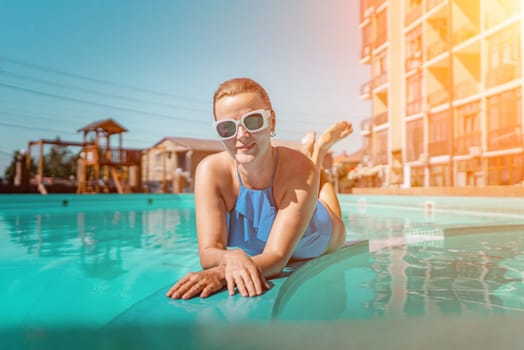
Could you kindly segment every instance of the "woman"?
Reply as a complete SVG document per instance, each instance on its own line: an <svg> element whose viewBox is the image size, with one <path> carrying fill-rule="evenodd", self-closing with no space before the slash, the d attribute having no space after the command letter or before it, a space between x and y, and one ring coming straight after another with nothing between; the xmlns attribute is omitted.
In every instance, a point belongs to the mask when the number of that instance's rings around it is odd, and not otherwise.
<svg viewBox="0 0 524 350"><path fill-rule="evenodd" d="M195 192L197 231L200 260L203 271L189 273L175 284L167 293L167 297L187 299L195 296L206 297L226 287L232 296L236 289L243 296L258 296L270 287L265 278L279 274L291 259L303 259L315 257L336 250L344 244L345 230L337 197L333 187L320 167L326 153L332 145L352 132L352 125L347 122L338 122L330 128L315 143L315 135L312 131L303 138L303 152L283 147L273 147L271 141L276 125L276 118L266 91L255 81L244 77L227 81L220 85L214 96L214 125L225 146L225 151L209 156L199 163L195 178ZM226 249L235 245L238 249Z"/></svg>

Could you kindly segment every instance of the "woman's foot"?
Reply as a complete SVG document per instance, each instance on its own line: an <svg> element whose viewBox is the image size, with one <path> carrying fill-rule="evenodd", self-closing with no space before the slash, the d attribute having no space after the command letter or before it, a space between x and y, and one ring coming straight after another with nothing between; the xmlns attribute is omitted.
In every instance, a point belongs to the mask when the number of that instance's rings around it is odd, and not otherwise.
<svg viewBox="0 0 524 350"><path fill-rule="evenodd" d="M318 140L314 145L314 149L312 153L312 160L317 166L322 167L322 164L324 157L331 147L337 142L341 140L349 135L353 132L352 123L345 121L339 121L330 127L320 136Z"/></svg>
<svg viewBox="0 0 524 350"><path fill-rule="evenodd" d="M311 158L313 153L315 144L316 136L316 132L314 131L309 131L302 137L301 142L301 151L306 155Z"/></svg>

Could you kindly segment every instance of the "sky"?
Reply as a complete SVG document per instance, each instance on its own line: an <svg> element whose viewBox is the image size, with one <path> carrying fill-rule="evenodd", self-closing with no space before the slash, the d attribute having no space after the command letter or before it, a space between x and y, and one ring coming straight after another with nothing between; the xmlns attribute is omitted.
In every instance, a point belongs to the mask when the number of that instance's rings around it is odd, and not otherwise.
<svg viewBox="0 0 524 350"><path fill-rule="evenodd" d="M60 138L65 141L82 141L82 135L77 130L95 121L111 118L129 130L123 136L123 146L130 148L148 148L167 136L217 139L212 128L212 95L221 82L236 77L249 77L261 83L267 90L277 117L277 139L298 141L310 129L320 133L337 120L344 119L354 123L354 134L334 147L334 154L355 152L363 146L359 132L360 120L370 117L370 103L359 98L360 86L370 79L369 67L360 64L361 34L359 27L359 0L63 0L0 0L0 178L10 162L14 151L26 149L29 141Z"/></svg>

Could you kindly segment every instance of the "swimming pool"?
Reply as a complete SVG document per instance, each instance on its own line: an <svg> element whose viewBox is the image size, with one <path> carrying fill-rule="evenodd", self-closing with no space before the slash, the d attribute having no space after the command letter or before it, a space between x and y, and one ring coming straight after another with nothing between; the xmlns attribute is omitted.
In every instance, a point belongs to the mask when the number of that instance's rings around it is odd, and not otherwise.
<svg viewBox="0 0 524 350"><path fill-rule="evenodd" d="M273 341L294 339L301 343L310 336L309 328L321 329L327 340L344 341L348 331L335 332L345 325L356 331L366 326L368 331L379 329L386 335L400 319L406 330L418 327L419 334L428 333L434 326L421 328L420 321L450 326L457 317L478 320L487 317L521 317L524 310L524 198L501 198L340 196L350 245L338 252L290 269L296 271L273 280L273 288L263 296L249 299L220 293L209 298L177 302L163 296L173 282L188 272L199 268L194 223L193 195L141 195L71 195L0 195L0 264L1 282L0 335L6 344L15 348L29 348L43 344L48 348L67 347L81 339L86 348L99 348L106 343L122 347L128 344L165 345L180 344L187 348L223 347L228 335L248 333L252 336L227 347L264 347L268 342L265 332L272 335ZM367 332L352 333L351 342L369 342L372 337L359 339ZM320 340L313 338L305 344L312 345ZM261 337L259 343L253 344L253 338ZM511 329L512 322L503 329Z"/></svg>

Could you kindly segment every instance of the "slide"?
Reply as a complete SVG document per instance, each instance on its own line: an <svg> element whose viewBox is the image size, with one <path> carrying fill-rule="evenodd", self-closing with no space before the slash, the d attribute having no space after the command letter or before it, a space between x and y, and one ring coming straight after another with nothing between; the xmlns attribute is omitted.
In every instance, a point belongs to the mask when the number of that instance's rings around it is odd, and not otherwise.
<svg viewBox="0 0 524 350"><path fill-rule="evenodd" d="M117 191L119 194L123 194L124 192L122 184L120 182L119 176L116 168L115 167L111 167L111 174L116 187Z"/></svg>

